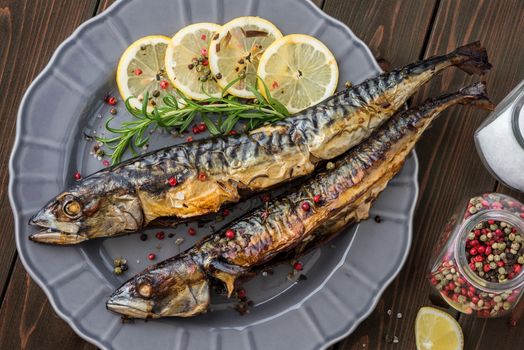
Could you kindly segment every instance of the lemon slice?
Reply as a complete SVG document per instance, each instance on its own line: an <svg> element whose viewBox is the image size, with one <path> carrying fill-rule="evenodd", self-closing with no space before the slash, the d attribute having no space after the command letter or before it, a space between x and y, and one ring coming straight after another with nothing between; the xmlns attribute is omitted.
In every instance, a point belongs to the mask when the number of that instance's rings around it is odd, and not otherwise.
<svg viewBox="0 0 524 350"><path fill-rule="evenodd" d="M148 109L152 110L154 106L161 106L163 103L162 98L168 94L173 94L174 90L167 76L164 65L165 55L170 39L169 37L163 36L146 36L136 41L128 47L122 55L118 64L116 76L117 85L122 99L126 100L130 97L136 97L130 100L131 105L140 109L147 91L149 98L148 105Z"/></svg>
<svg viewBox="0 0 524 350"><path fill-rule="evenodd" d="M241 77L241 80L229 87L228 92L233 95L245 98L255 98L254 94L248 90L247 86L251 86L256 87L256 73L260 57L268 46L277 39L282 37L281 32L270 22L262 18L249 16L237 18L225 24L213 37L209 50L209 60L211 71L217 79L218 84L223 88L236 79Z"/></svg>
<svg viewBox="0 0 524 350"><path fill-rule="evenodd" d="M222 89L216 82L215 78L211 73L209 66L208 55L208 48L214 33L220 29L219 25L212 23L197 23L189 26L182 29L173 36L167 49L165 57L165 63L166 71L172 84L181 91L188 97L197 100L201 100L209 97L208 94L214 97L220 97Z"/></svg>
<svg viewBox="0 0 524 350"><path fill-rule="evenodd" d="M265 91L262 81L268 87L271 95L285 106L292 114L320 102L334 93L338 82L338 66L335 58L328 48L316 38L301 34L291 34L277 40L270 45L261 57L257 73L262 80L258 82L260 91L265 95Z"/></svg>
<svg viewBox="0 0 524 350"><path fill-rule="evenodd" d="M440 310L430 307L422 307L417 314L415 325L416 345L418 350L459 350L463 349L463 334L459 323L450 315Z"/></svg>

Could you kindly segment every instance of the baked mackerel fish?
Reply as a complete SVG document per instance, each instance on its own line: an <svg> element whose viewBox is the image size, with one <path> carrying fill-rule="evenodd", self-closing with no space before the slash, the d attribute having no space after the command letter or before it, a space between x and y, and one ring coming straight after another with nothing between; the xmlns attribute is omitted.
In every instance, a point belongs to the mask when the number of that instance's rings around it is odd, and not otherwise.
<svg viewBox="0 0 524 350"><path fill-rule="evenodd" d="M239 136L217 137L164 148L130 160L90 175L53 199L30 219L30 224L44 228L29 238L37 242L62 245L74 244L98 237L110 237L140 230L160 219L167 218L174 223L216 212L225 204L237 202L248 195L311 173L318 164L338 156L364 140L377 128L394 114L422 85L447 67L456 66L469 73L483 73L490 68L485 49L477 42L458 48L449 54L433 57L378 76L334 95L323 102L281 121Z"/></svg>
<svg viewBox="0 0 524 350"><path fill-rule="evenodd" d="M372 203L394 175L399 171L409 153L424 131L441 111L456 104L470 104L487 109L493 108L486 95L484 83L477 83L452 94L448 94L407 111L398 113L366 141L336 161L334 169L320 172L306 181L295 191L285 193L271 201L267 207L257 209L238 219L219 232L210 236L183 253L152 266L124 283L107 301L107 308L123 315L136 318L156 318L168 316L192 316L206 311L210 303L210 276L224 283L230 296L234 289L236 279L249 274L256 269L284 254L302 252L308 247L333 237L342 227L367 218Z"/></svg>

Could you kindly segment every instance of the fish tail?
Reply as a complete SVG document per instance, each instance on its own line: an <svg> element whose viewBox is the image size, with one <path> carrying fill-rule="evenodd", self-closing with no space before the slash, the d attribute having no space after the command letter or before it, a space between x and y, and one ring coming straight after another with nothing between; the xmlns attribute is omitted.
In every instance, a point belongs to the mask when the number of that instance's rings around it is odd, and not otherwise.
<svg viewBox="0 0 524 350"><path fill-rule="evenodd" d="M460 63L457 64L457 67L469 74L485 74L492 66L489 62L487 52L485 48L481 45L479 41L476 41L460 47L459 47L449 55L455 59L458 59Z"/></svg>
<svg viewBox="0 0 524 350"><path fill-rule="evenodd" d="M487 95L486 85L485 82L477 82L465 87L454 93L447 94L431 100L421 106L422 110L439 112L444 109L445 109L454 104L473 105L479 108L487 110L493 110L494 106Z"/></svg>

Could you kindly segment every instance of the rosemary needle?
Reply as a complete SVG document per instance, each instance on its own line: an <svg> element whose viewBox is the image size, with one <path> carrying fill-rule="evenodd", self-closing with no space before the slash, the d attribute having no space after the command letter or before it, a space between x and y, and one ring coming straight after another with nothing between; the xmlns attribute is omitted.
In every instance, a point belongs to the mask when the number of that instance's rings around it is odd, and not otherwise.
<svg viewBox="0 0 524 350"><path fill-rule="evenodd" d="M147 144L151 135L150 131L159 128L170 130L174 128L180 132L186 130L198 114L212 135L228 134L241 119L245 121L246 130L250 130L266 123L271 123L289 116L289 112L282 104L272 97L266 85L264 83L264 95L260 93L256 87L248 86L249 90L255 95L256 99L248 101L231 96L226 96L228 88L236 83L238 79L231 82L223 89L222 97L211 97L197 102L188 98L180 91L176 91L176 95L169 95L163 98L164 105L149 112L147 106L148 94L145 95L141 109L137 109L130 104L130 98L125 101L126 109L135 119L122 122L117 128L110 125L114 118L109 118L105 125L106 129L115 135L111 137L98 137L97 140L103 143L108 148L112 150L111 156L112 164L116 164L120 162L124 153L128 148L135 156L137 150ZM215 122L209 117L210 113L219 116Z"/></svg>

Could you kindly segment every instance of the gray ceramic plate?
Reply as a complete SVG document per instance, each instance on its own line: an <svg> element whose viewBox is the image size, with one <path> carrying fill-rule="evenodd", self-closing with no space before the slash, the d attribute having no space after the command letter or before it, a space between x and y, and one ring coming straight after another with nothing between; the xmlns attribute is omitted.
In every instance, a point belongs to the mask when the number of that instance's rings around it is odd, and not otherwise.
<svg viewBox="0 0 524 350"><path fill-rule="evenodd" d="M380 71L367 47L344 25L321 12L314 4L304 0L128 0L119 1L101 15L85 23L59 48L46 68L27 91L19 111L16 140L10 164L10 197L15 217L17 245L22 262L36 282L43 288L55 310L81 336L101 348L130 349L315 349L327 346L351 332L373 309L381 293L398 272L406 257L411 240L411 221L417 194L417 161L414 155L410 156L400 174L395 177L376 203L370 215L383 217L380 224L370 220L352 227L328 244L304 257L306 281L287 280L290 267L285 264L276 267L273 275L256 277L245 285L248 295L255 303L249 314L242 316L232 309L231 301L215 298L212 312L189 319L170 319L122 324L119 317L105 310L104 302L107 296L128 277L146 267L148 252L155 251L160 260L185 249L212 229L209 225L198 229L197 237L189 237L185 226L172 231L176 237L158 241L152 237L144 243L135 235L91 242L77 247L57 247L34 244L26 238L32 230L27 224L28 218L50 198L72 183L72 174L77 170L86 175L101 168L103 164L89 153L94 144L84 141L83 133L101 132L103 123L110 113L100 100L105 93L114 91L114 76L116 64L123 50L138 37L153 34L171 35L186 24L203 21L222 23L241 15L257 15L271 20L285 33L306 33L319 37L333 52L339 61L341 86L347 80L358 83ZM112 257L125 256L131 266L125 277L112 275ZM157 135L151 148L182 141L167 135ZM237 216L259 203L257 198L236 208L230 218ZM121 109L116 119L123 120L129 116ZM174 243L178 236L186 239L180 247Z"/></svg>

